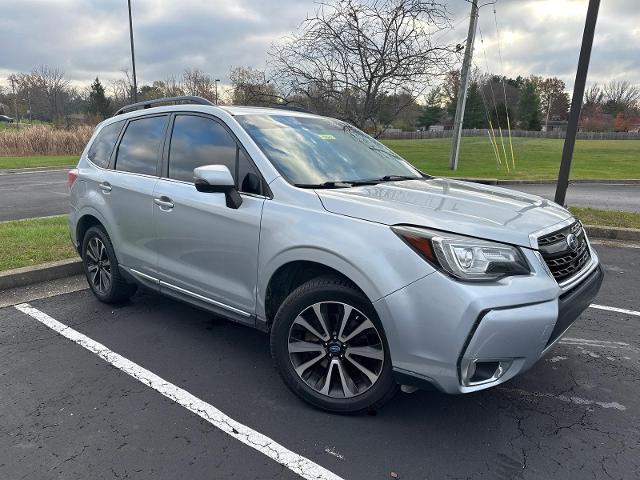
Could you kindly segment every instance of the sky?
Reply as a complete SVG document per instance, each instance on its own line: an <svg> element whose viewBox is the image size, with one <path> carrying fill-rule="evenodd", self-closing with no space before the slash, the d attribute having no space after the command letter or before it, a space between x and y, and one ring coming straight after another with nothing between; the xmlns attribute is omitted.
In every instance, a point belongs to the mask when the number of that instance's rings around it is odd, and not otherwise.
<svg viewBox="0 0 640 480"><path fill-rule="evenodd" d="M198 68L227 84L230 69L234 66L264 67L270 45L294 30L317 6L316 0L132 0L138 84L180 75L185 68ZM6 76L13 72L28 71L41 64L62 68L75 86L86 85L97 76L106 81L120 77L122 68L130 68L127 0L0 0L0 83L6 84ZM498 0L495 4L481 7L474 61L481 70L511 76L535 74L562 78L570 91L573 85L588 0ZM640 0L602 0L587 83L625 80L640 85ZM460 42L466 38L470 5L466 0L445 0L451 16L452 29L433 35L440 42ZM479 0L484 5L492 0Z"/></svg>

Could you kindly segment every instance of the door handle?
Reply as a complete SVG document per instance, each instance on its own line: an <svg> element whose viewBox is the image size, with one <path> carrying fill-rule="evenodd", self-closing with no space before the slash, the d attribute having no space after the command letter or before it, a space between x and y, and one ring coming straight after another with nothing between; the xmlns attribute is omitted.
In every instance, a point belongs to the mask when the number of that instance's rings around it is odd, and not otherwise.
<svg viewBox="0 0 640 480"><path fill-rule="evenodd" d="M154 198L154 203L159 206L161 210L167 211L173 209L174 205L171 199L165 196L163 196L159 198Z"/></svg>
<svg viewBox="0 0 640 480"><path fill-rule="evenodd" d="M98 183L98 187L102 190L103 193L109 193L112 191L112 187L110 183L108 182L103 182L99 184Z"/></svg>

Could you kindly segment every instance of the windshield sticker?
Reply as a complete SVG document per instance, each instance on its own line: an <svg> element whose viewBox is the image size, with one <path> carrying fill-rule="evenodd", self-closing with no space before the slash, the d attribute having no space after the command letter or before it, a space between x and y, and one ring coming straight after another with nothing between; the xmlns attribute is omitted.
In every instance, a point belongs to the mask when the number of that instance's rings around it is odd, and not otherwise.
<svg viewBox="0 0 640 480"><path fill-rule="evenodd" d="M319 137L326 140L335 140L336 138L334 135L330 134L319 134Z"/></svg>

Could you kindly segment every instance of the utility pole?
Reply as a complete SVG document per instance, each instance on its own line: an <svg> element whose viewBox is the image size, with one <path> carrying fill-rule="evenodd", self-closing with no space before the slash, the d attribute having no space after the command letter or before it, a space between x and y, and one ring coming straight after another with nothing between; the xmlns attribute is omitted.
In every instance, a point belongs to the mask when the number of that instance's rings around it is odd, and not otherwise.
<svg viewBox="0 0 640 480"><path fill-rule="evenodd" d="M15 78L11 75L10 80L12 86L12 90L14 105L14 109L15 121L17 122L18 126L20 122L18 117L17 100L17 96L15 88Z"/></svg>
<svg viewBox="0 0 640 480"><path fill-rule="evenodd" d="M464 113L466 103L467 91L469 80L469 72L471 65L478 15L478 9L477 0L472 0L469 29L466 44L465 52L462 66L454 124L452 143L450 155L449 166L450 170L456 170L458 165L459 150L463 123Z"/></svg>
<svg viewBox="0 0 640 480"><path fill-rule="evenodd" d="M129 25L130 29L130 43L132 64L133 74L133 95L134 103L138 101L137 94L137 82L135 62L134 43L132 21L131 4L131 0L128 0Z"/></svg>
<svg viewBox="0 0 640 480"><path fill-rule="evenodd" d="M588 8L586 18L578 64L574 86L571 106L564 145L554 201L561 205L565 204L566 195L569 179L572 159L584 93L588 69L592 47L600 0L589 0Z"/></svg>

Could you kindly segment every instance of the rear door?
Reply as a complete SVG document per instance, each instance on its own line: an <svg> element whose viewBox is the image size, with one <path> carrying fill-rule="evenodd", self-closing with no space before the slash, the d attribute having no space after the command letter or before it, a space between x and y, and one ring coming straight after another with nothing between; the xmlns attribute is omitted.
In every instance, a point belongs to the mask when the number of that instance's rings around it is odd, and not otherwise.
<svg viewBox="0 0 640 480"><path fill-rule="evenodd" d="M167 142L163 174L154 191L154 214L158 256L158 267L162 288L175 295L185 295L219 309L239 319L251 322L255 307L258 249L261 217L266 187L257 170L242 147L222 122L210 116L193 114L176 114L170 127L171 135ZM224 194L197 192L193 182L193 169L200 165L225 164L232 173L243 198L243 204L237 209L227 207Z"/></svg>
<svg viewBox="0 0 640 480"><path fill-rule="evenodd" d="M110 233L120 264L146 275L156 276L157 255L153 247L154 237L153 218L153 191L158 180L161 166L160 162L169 115L156 115L132 119L127 124L114 153L114 169L105 172L100 188L111 215L111 229Z"/></svg>

